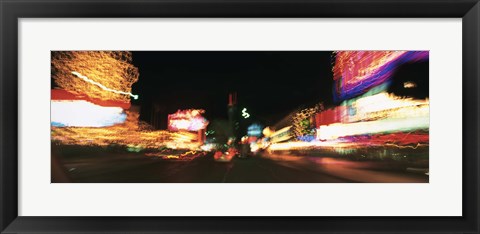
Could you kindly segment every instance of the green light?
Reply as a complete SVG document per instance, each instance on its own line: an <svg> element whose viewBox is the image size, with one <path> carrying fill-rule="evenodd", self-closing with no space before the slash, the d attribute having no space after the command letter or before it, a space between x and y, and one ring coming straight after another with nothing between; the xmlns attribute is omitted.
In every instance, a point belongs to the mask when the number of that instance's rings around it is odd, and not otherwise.
<svg viewBox="0 0 480 234"><path fill-rule="evenodd" d="M245 108L244 108L242 110L242 116L246 119L250 117L250 115L251 114L247 113L247 109Z"/></svg>

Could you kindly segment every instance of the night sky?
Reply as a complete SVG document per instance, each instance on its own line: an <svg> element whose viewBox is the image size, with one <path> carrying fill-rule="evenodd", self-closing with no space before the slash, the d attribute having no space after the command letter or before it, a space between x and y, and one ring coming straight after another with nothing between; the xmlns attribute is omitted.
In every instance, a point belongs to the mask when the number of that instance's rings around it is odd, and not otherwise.
<svg viewBox="0 0 480 234"><path fill-rule="evenodd" d="M141 95L137 101L133 100L133 104L141 105L141 119L148 120L153 103L166 109L166 113L172 113L179 109L197 108L206 110L205 117L210 120L217 118L227 119L228 92L237 92L238 108L246 107L253 119L268 125L274 124L295 109L307 105L312 105L322 101L327 104L332 103L332 85L331 52L250 52L246 51L220 52L175 52L133 52L133 64L139 68L140 77L138 82L133 85L133 93Z"/></svg>

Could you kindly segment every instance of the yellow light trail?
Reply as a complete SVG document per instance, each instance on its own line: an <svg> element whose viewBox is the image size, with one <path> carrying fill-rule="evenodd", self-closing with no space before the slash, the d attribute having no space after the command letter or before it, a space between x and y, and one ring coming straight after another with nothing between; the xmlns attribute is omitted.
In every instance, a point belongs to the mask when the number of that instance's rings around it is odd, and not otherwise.
<svg viewBox="0 0 480 234"><path fill-rule="evenodd" d="M274 143L269 146L268 150L272 151L281 150L303 149L311 147L328 147L343 148L347 148L351 147L355 145L354 143L343 142L337 141L318 141L306 142L300 141L297 141L293 142L288 142Z"/></svg>
<svg viewBox="0 0 480 234"><path fill-rule="evenodd" d="M373 134L393 132L400 132L416 130L429 129L429 116L422 116L420 117L415 117L404 119L387 119L372 121L361 122L351 123L339 123L327 125L320 126L317 132L317 138L321 140L329 140L336 139L340 137L360 135L367 134Z"/></svg>
<svg viewBox="0 0 480 234"><path fill-rule="evenodd" d="M74 71L70 72L77 77L87 82L95 85L107 91L119 94L128 95L134 98L134 99L138 99L138 95L135 95L129 92L126 92L112 89L105 86L88 78L88 77L83 75L78 72Z"/></svg>

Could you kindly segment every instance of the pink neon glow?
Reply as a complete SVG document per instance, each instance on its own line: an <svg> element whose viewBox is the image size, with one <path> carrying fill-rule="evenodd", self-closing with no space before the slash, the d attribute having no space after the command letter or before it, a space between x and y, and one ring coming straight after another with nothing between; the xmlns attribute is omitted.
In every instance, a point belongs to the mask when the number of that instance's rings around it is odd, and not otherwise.
<svg viewBox="0 0 480 234"><path fill-rule="evenodd" d="M335 99L340 100L349 99L362 94L370 89L383 83L389 80L399 65L406 63L420 61L428 59L429 55L429 51L341 51L336 53L335 58L335 64L333 68L333 72L335 83L335 90L334 95Z"/></svg>
<svg viewBox="0 0 480 234"><path fill-rule="evenodd" d="M202 129L206 129L206 128L209 123L202 115L205 111L196 109L189 109L185 110L179 110L175 113L168 115L168 129L172 131L184 130L193 131L197 131Z"/></svg>

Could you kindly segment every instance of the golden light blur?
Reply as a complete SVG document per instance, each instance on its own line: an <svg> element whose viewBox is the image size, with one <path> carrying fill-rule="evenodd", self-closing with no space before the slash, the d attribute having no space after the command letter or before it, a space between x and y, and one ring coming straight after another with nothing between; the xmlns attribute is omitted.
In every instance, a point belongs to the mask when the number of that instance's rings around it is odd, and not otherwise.
<svg viewBox="0 0 480 234"><path fill-rule="evenodd" d="M173 132L162 130L152 131L149 125L138 120L139 115L137 112L127 111L127 119L124 123L108 127L96 128L98 127L52 127L52 140L59 141L63 144L72 145L87 145L106 146L114 144L142 148L153 148L166 147L173 148L196 149L201 145L197 140L197 134L185 131Z"/></svg>
<svg viewBox="0 0 480 234"><path fill-rule="evenodd" d="M139 75L138 69L132 63L132 52L106 51L61 51L52 53L52 77L59 88L75 94L85 95L89 98L107 101L117 101L130 104L130 95L133 83L137 82ZM93 145L98 146L119 145L140 148L153 148L166 147L174 149L198 149L201 143L197 141L198 134L186 131L178 131L174 132L163 130L154 130L146 123L139 120L139 111L132 107L125 111L127 118L123 123L105 127L91 127L51 126L52 140L68 145Z"/></svg>
<svg viewBox="0 0 480 234"><path fill-rule="evenodd" d="M96 85L89 84L84 80L77 77L71 72L77 72L93 81L111 89L118 90L124 92L131 92L131 87L133 83L137 82L139 75L138 69L132 65L132 56L130 52L118 51L63 51L52 53L51 63L52 69L52 77L59 88L78 94L85 94L92 98L104 100L109 100L129 102L130 98L128 95L107 91Z"/></svg>

